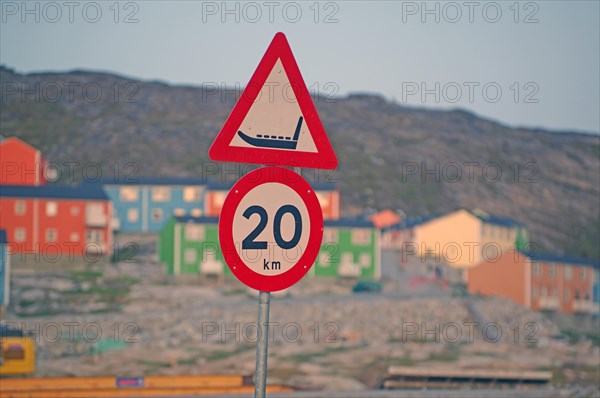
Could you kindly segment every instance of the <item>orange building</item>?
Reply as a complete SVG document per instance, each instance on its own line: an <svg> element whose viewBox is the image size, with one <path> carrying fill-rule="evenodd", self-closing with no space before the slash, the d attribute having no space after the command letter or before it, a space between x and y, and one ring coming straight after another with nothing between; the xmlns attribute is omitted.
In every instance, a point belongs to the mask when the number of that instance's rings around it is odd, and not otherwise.
<svg viewBox="0 0 600 398"><path fill-rule="evenodd" d="M17 185L38 186L46 184L45 170L47 166L47 161L41 156L41 151L15 137L11 137L0 141L0 184L13 185Z"/></svg>
<svg viewBox="0 0 600 398"><path fill-rule="evenodd" d="M598 313L598 305L593 298L593 288L597 275L599 266L596 262L570 257L549 254L529 253L510 250L495 258L486 259L477 266L467 270L467 280L469 292L475 294L500 296L508 298L521 305L536 310L545 310L572 313Z"/></svg>

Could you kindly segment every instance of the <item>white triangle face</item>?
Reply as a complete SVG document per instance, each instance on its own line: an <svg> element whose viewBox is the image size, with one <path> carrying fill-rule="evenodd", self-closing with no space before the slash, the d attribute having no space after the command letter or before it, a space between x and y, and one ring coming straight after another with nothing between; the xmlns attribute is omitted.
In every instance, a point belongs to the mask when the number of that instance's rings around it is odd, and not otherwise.
<svg viewBox="0 0 600 398"><path fill-rule="evenodd" d="M238 130L229 144L231 146L250 148L257 148L301 152L318 152L315 144L286 73L279 58L259 93ZM253 93L258 88L249 88Z"/></svg>

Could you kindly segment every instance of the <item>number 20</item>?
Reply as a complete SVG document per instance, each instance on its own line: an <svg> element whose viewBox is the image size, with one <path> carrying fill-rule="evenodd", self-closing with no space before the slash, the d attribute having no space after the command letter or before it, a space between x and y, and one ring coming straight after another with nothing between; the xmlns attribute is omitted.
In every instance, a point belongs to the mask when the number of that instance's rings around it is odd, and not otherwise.
<svg viewBox="0 0 600 398"><path fill-rule="evenodd" d="M273 234L277 245L284 249L290 249L296 246L299 242L302 231L302 219L299 211L294 205L282 205L277 211L274 218L273 229ZM242 249L246 250L250 249L263 250L267 248L267 241L254 241L265 228L268 222L268 215L266 210L262 206L254 205L247 208L242 215L248 220L254 214L260 215L260 221L256 227L242 242ZM288 241L284 240L281 234L281 222L283 217L286 213L290 213L294 217L295 227L293 237Z"/></svg>

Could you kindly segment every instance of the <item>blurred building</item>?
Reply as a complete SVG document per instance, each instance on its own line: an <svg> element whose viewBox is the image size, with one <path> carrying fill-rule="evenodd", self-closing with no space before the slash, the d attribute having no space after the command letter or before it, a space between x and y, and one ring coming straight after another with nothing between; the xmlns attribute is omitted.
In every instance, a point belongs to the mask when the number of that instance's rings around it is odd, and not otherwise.
<svg viewBox="0 0 600 398"><path fill-rule="evenodd" d="M13 185L39 186L46 184L46 178L45 173L47 165L47 161L42 156L41 151L15 137L11 137L0 140L0 184Z"/></svg>
<svg viewBox="0 0 600 398"><path fill-rule="evenodd" d="M323 241L316 262L307 275L318 276L341 276L374 278L379 279L381 274L381 261L379 231L368 221L353 219L325 220ZM199 274L232 275L224 260L218 238L218 217L196 217L186 216L171 218L162 230L159 238L158 253L160 261L167 264L168 274Z"/></svg>
<svg viewBox="0 0 600 398"><path fill-rule="evenodd" d="M316 183L310 185L314 190L322 209L324 220L335 220L340 218L340 193L336 184ZM226 197L235 182L217 182L208 180L207 189L204 201L204 215L210 217L218 217Z"/></svg>
<svg viewBox="0 0 600 398"><path fill-rule="evenodd" d="M455 211L441 215L409 218L398 224L393 225L383 229L383 236L384 247L391 247L398 248L410 255L437 257L458 268L467 268L479 264L484 258L497 257L505 250L526 247L528 242L528 233L522 224L517 221L507 217L492 215L479 210L470 211L463 208Z"/></svg>
<svg viewBox="0 0 600 398"><path fill-rule="evenodd" d="M325 220L324 226L323 242L314 266L310 271L309 275L320 276L332 276L366 278L381 279L381 252L380 231L374 226L372 222L359 219L347 218L342 218L337 220Z"/></svg>
<svg viewBox="0 0 600 398"><path fill-rule="evenodd" d="M110 227L111 205L108 197L99 186L88 185L73 187L53 185L38 186L2 185L0 189L0 228L6 230L10 253L24 253L41 254L48 259L70 255L101 254L109 254L112 249L112 231Z"/></svg>
<svg viewBox="0 0 600 398"><path fill-rule="evenodd" d="M537 310L543 310L573 313L599 313L598 297L593 294L598 288L599 263L577 258L550 254L532 253L517 251L508 251L497 258L485 260L479 265L467 271L468 291L474 294L491 295L509 298L520 305Z"/></svg>
<svg viewBox="0 0 600 398"><path fill-rule="evenodd" d="M131 181L121 181L117 183L113 181L103 181L103 187L112 202L114 211L112 222L112 227L115 231L138 233L155 233L161 231L165 224L173 215L178 216L190 215L196 217L203 215L204 199L206 185L202 179L160 178L132 178Z"/></svg>

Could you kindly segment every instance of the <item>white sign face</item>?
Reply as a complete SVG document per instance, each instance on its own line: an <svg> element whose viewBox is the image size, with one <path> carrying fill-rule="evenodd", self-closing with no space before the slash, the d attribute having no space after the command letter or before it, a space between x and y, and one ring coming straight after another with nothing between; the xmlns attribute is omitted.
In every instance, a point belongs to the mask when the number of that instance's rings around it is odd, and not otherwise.
<svg viewBox="0 0 600 398"><path fill-rule="evenodd" d="M317 149L306 123L290 82L281 61L278 60L247 114L241 124L238 132L230 142L230 146L235 146L249 148L268 148L278 150L291 150L316 153Z"/></svg>
<svg viewBox="0 0 600 398"><path fill-rule="evenodd" d="M236 243L235 248L239 256L252 271L265 276L274 276L289 271L298 261L303 253L303 248L307 248L310 232L310 219L307 207L303 200L297 192L286 185L274 182L259 185L249 191L240 202L234 214L233 233L233 238Z"/></svg>

